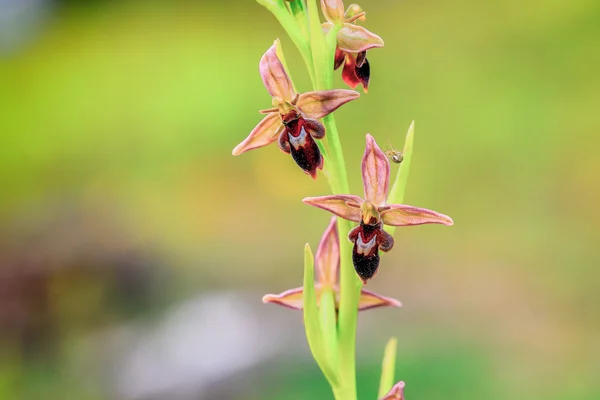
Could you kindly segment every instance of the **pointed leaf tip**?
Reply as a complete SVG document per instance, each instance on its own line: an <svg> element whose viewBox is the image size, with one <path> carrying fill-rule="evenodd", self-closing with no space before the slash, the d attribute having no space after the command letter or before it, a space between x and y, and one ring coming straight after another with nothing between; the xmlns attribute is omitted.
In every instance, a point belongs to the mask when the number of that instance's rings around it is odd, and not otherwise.
<svg viewBox="0 0 600 400"><path fill-rule="evenodd" d="M412 158L414 137L415 120L413 120L405 136L405 140L402 152L403 156L403 161L397 171L394 183L388 195L388 203L393 204L402 204L404 200L405 191L409 173ZM389 229L389 233L393 233L393 229Z"/></svg>
<svg viewBox="0 0 600 400"><path fill-rule="evenodd" d="M383 359L382 364L382 369L380 381L379 392L378 398L383 398L393 386L395 381L395 370L397 347L397 340L395 337L391 337L385 347Z"/></svg>

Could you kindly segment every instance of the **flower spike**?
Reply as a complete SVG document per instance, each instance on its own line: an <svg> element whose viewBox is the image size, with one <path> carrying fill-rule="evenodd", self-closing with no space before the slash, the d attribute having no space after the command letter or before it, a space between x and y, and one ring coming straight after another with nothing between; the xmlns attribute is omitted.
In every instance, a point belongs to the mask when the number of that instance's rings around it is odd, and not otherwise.
<svg viewBox="0 0 600 400"><path fill-rule="evenodd" d="M260 111L267 116L253 129L248 137L233 149L232 154L239 155L247 151L268 145L277 141L280 149L284 152L290 154L299 167L307 174L316 179L317 170L323 168L323 158L315 141L323 138L326 133L325 127L317 120L331 113L344 104L359 97L358 92L340 89L309 92L301 94L296 93L292 82L277 54L278 40L263 55L259 64L259 70L264 84L272 98L273 107Z"/></svg>
<svg viewBox="0 0 600 400"><path fill-rule="evenodd" d="M446 215L422 208L399 204L385 204L388 193L390 168L389 161L385 154L379 147L371 135L366 134L366 146L361 165L364 188L364 199L353 195L335 195L316 197L309 197L302 199L304 203L326 210L345 219L359 223L348 235L349 240L354 244L352 257L355 270L364 284L377 273L380 260L379 251L387 252L393 248L394 242L393 237L383 230L383 225L398 226L408 226L434 223L446 225L453 225L453 220Z"/></svg>
<svg viewBox="0 0 600 400"><path fill-rule="evenodd" d="M338 274L340 262L339 244L336 217L332 217L329 224L322 237L315 258L315 269L316 275L315 290L318 304L320 304L321 293L326 289L335 291L336 310L339 308L339 297ZM298 309L302 309L304 297L303 292L303 287L299 287L282 292L279 294L267 294L262 298L263 303L275 303L289 308ZM397 307L401 307L401 303L397 300L389 297L383 296L368 290L362 289L359 301L358 310L364 310L386 306Z"/></svg>

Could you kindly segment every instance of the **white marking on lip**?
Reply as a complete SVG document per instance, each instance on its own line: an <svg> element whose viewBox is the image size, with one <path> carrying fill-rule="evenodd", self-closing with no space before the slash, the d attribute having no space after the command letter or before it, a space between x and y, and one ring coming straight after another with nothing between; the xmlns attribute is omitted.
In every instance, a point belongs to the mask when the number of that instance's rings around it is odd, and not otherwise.
<svg viewBox="0 0 600 400"><path fill-rule="evenodd" d="M359 233L356 243L357 247L357 253L360 254L366 255L370 253L373 248L376 244L376 240L377 236L375 234L373 237L370 241L366 243L364 242L362 233Z"/></svg>
<svg viewBox="0 0 600 400"><path fill-rule="evenodd" d="M288 132L289 141L294 147L297 150L306 144L306 139L307 133L303 126L298 137L295 137L289 133Z"/></svg>

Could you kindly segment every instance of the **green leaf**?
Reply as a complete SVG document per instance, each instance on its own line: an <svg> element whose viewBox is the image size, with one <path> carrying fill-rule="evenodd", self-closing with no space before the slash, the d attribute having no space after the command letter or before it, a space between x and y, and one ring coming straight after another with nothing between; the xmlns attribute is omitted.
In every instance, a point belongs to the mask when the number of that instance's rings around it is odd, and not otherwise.
<svg viewBox="0 0 600 400"><path fill-rule="evenodd" d="M321 295L319 309L321 325L321 329L323 337L323 346L330 364L334 367L337 367L338 361L337 327L336 322L337 317L335 307L335 293L331 287L323 287Z"/></svg>
<svg viewBox="0 0 600 400"><path fill-rule="evenodd" d="M384 351L384 355L382 365L382 372L381 374L378 398L379 399L383 398L390 390L393 386L395 382L395 364L397 349L397 339L393 337L389 339Z"/></svg>
<svg viewBox="0 0 600 400"><path fill-rule="evenodd" d="M295 18L285 6L282 0L257 0L257 2L269 10L276 18L287 33L301 54L307 67L311 81L315 84L315 80L313 62L310 44L302 29Z"/></svg>
<svg viewBox="0 0 600 400"><path fill-rule="evenodd" d="M403 160L399 167L393 186L389 193L387 201L388 204L403 204L410 166L413 151L414 129L414 120L410 126L406 135L403 151ZM385 229L389 234L393 235L395 227L385 225Z"/></svg>
<svg viewBox="0 0 600 400"><path fill-rule="evenodd" d="M309 37L308 30L308 21L305 8L304 1L299 0L295 0L288 3L290 11L294 17L304 36L307 38Z"/></svg>
<svg viewBox="0 0 600 400"><path fill-rule="evenodd" d="M303 312L306 336L310 349L315 360L332 387L338 386L338 380L336 372L329 361L324 345L314 283L314 258L309 244L307 243L304 250L304 278L303 289L304 297Z"/></svg>
<svg viewBox="0 0 600 400"><path fill-rule="evenodd" d="M329 70L330 58L332 63L333 58L333 54L332 50L327 48L325 37L321 24L319 12L317 7L316 0L308 0L307 6L308 12L309 26L310 44L312 53L314 70L316 81L316 90L320 90L331 89L333 73L333 69Z"/></svg>
<svg viewBox="0 0 600 400"><path fill-rule="evenodd" d="M276 50L276 54L284 68L289 78L292 83L292 87L297 94L298 92L293 82L293 80L290 71L286 62L285 56L282 47L280 39L276 39L275 42Z"/></svg>

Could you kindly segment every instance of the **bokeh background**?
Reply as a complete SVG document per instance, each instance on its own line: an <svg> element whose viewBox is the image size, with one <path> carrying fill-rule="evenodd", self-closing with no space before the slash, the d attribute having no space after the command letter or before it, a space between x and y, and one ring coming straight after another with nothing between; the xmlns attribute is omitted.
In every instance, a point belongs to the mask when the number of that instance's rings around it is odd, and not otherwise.
<svg viewBox="0 0 600 400"><path fill-rule="evenodd" d="M274 18L253 1L113 0L80 1L0 0L0 399L330 399L330 393L305 344L300 313L260 303L261 295L301 285L303 243L316 244L330 217L301 203L302 196L328 194L325 178L312 181L273 146L232 158L231 150L261 118L256 111L271 105L257 71L260 55L280 36L297 87L310 89L301 59ZM452 215L455 227L425 226L397 230L395 250L384 256L380 272L368 288L401 299L405 308L373 310L360 315L358 340L359 398L375 400L383 346L390 335L399 337L397 376L406 381L408 399L461 399L596 400L600 398L600 211L600 8L596 0L552 1L362 1L369 15L365 26L384 37L386 46L368 53L373 73L369 93L336 112L353 191L361 193L359 163L367 131L382 144L401 148L410 121L416 120L415 148L406 202Z"/></svg>

